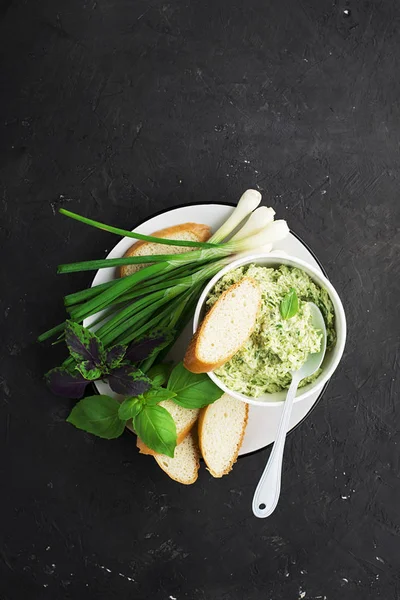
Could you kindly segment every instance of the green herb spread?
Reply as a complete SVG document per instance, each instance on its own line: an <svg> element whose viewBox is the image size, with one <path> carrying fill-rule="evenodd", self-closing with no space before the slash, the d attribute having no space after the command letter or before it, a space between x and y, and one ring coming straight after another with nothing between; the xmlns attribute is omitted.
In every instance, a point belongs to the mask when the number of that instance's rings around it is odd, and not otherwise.
<svg viewBox="0 0 400 600"><path fill-rule="evenodd" d="M238 268L228 273L217 282L207 301L209 309L226 289L246 276L251 277L257 281L262 293L261 307L254 332L246 343L231 359L215 372L228 388L252 397L257 397L265 393L274 393L289 387L291 380L291 371L299 369L310 353L316 352L320 350L321 333L312 326L310 312L307 302L314 302L322 312L327 330L327 350L334 345L336 338L334 323L334 309L327 291L316 285L304 271L282 265L277 269L258 266L253 264ZM290 318L283 319L280 309L281 301L293 291L297 294L299 304L297 312ZM322 370L318 370L311 378L302 380L300 387L316 379Z"/></svg>

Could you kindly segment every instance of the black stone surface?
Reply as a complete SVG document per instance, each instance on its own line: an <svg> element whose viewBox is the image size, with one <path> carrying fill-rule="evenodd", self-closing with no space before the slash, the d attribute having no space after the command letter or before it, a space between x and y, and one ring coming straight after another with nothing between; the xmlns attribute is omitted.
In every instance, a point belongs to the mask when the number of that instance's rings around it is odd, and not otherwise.
<svg viewBox="0 0 400 600"><path fill-rule="evenodd" d="M1 99L1 227L2 235L1 350L1 482L0 599L5 600L130 598L140 600L355 600L400 598L400 513L398 380L399 300L399 28L399 1L283 0L144 1L132 0L2 0L0 30L2 86ZM151 460L138 455L131 434L109 443L85 434L64 423L70 405L49 395L41 375L61 358L61 349L36 345L35 336L63 318L62 295L88 284L91 275L56 276L57 263L104 256L116 241L113 236L78 225L56 214L60 205L123 226L131 226L163 208L194 201L234 201L248 187L256 187L318 255L344 301L350 327L345 357L320 405L288 439L281 501L273 517L260 521L251 516L251 497L270 450L239 460L230 476L214 481L203 467L197 484L186 489L169 480Z"/></svg>

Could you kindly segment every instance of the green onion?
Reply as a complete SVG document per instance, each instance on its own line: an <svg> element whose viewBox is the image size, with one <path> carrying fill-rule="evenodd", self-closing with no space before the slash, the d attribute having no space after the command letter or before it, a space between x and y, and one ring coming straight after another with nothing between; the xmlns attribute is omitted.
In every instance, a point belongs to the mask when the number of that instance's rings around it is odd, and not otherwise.
<svg viewBox="0 0 400 600"><path fill-rule="evenodd" d="M64 306L70 306L78 304L84 300L87 300L99 294L99 293L112 286L114 282L113 280L88 288L75 293L70 294L64 297Z"/></svg>
<svg viewBox="0 0 400 600"><path fill-rule="evenodd" d="M111 226L105 224L82 216L76 213L75 213L62 208L58 211L64 215L80 222L102 230L122 236L145 241L167 245L200 248L198 247L211 248L215 247L215 243L198 242L194 242L182 240L174 240L141 234L127 230L122 229Z"/></svg>
<svg viewBox="0 0 400 600"><path fill-rule="evenodd" d="M59 265L57 273L61 274L93 270L97 270L103 268L117 267L131 264L166 263L172 265L191 264L194 260L203 261L207 261L211 259L230 254L235 247L233 244L225 244L224 246L216 247L210 249L195 251L189 253L165 255L157 255L125 257L113 259L104 259L88 261Z"/></svg>
<svg viewBox="0 0 400 600"><path fill-rule="evenodd" d="M65 327L65 323L63 323L56 326L45 332L38 337L38 341L42 342L54 336L55 334L63 331Z"/></svg>
<svg viewBox="0 0 400 600"><path fill-rule="evenodd" d="M72 320L81 323L87 318L110 306L122 293L134 285L139 283L145 279L150 275L167 270L168 265L164 263L158 263L158 264L150 266L139 271L122 279L115 280L113 285L106 289L97 296L73 310L70 311ZM57 332L62 331L65 327L65 323L62 323L40 335L38 338L39 341L45 341Z"/></svg>
<svg viewBox="0 0 400 600"><path fill-rule="evenodd" d="M115 279L112 280L102 284L98 284L92 287L65 296L64 301L64 306L73 306L96 296L101 292L115 284ZM188 271L191 271L197 268L193 265L184 265L174 270L174 275L180 276ZM151 285L165 281L165 276L162 274L151 278ZM141 289L144 294L148 286L145 282L141 282Z"/></svg>
<svg viewBox="0 0 400 600"><path fill-rule="evenodd" d="M91 327L96 326L96 333L106 347L117 343L126 344L160 326L171 328L176 336L170 346L143 363L143 369L147 370L155 360L161 360L166 354L192 316L196 303L205 283L236 256L240 256L257 251L268 251L273 243L287 236L288 230L285 221L273 221L274 210L264 207L257 208L262 196L255 190L248 190L242 197L232 214L207 243L179 241L138 234L104 224L62 209L61 213L82 223L123 236L173 246L186 246L196 249L185 253L127 257L86 261L60 265L58 270L61 274L138 264L142 267L132 274L66 296L64 302L71 319L80 323L91 316ZM40 336L41 342L57 334L62 340L65 323L61 323ZM219 243L228 238L245 221L229 242ZM64 366L72 365L73 359L66 359Z"/></svg>
<svg viewBox="0 0 400 600"><path fill-rule="evenodd" d="M179 318L178 325L175 329L175 338L168 346L152 357L153 359L152 363L147 367L149 368L157 358L157 362L161 362L165 359L176 340L181 334L191 319L192 317L197 303L198 297L202 290L202 286L199 288L195 288L187 301L185 301L185 307Z"/></svg>
<svg viewBox="0 0 400 600"><path fill-rule="evenodd" d="M158 312L152 319L148 320L146 319L144 323L140 328L137 322L135 328L132 332L132 328L115 340L113 343L118 344L128 344L135 339L137 339L147 332L150 331L157 326L159 326L160 322L171 313L178 304L175 299L175 301L168 303L163 311Z"/></svg>
<svg viewBox="0 0 400 600"><path fill-rule="evenodd" d="M180 292L177 286L166 291L164 290L148 295L136 302L129 305L124 309L118 313L96 332L105 345L110 343L120 335L127 328L133 325L140 319L147 315L155 312L157 308L162 307L167 301L176 297Z"/></svg>
<svg viewBox="0 0 400 600"><path fill-rule="evenodd" d="M110 305L115 299L130 288L153 275L154 274L167 271L169 266L165 263L158 263L140 270L133 274L121 279L115 280L114 285L107 289L96 297L90 300L79 307L74 316L74 320L82 320L103 309Z"/></svg>

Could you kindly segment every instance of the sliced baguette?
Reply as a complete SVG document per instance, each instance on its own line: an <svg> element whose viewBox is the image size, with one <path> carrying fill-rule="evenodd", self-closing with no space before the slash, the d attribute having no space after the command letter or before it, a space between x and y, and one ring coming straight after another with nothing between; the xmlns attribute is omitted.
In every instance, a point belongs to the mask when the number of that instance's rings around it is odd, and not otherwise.
<svg viewBox="0 0 400 600"><path fill-rule="evenodd" d="M181 443L176 448L174 458L159 454L154 457L161 469L166 472L171 479L185 485L193 484L198 479L198 471L200 467L200 452L193 433L189 433Z"/></svg>
<svg viewBox="0 0 400 600"><path fill-rule="evenodd" d="M156 237L174 240L179 240L199 242L204 242L208 240L211 234L210 226L194 223L185 223L160 230L152 234ZM161 244L156 244L149 242L139 241L132 245L125 254L124 257L166 254L178 254L194 250L196 248L183 246L168 246ZM120 276L123 277L134 273L149 264L143 264L125 265L120 268Z"/></svg>
<svg viewBox="0 0 400 600"><path fill-rule="evenodd" d="M200 409L189 409L181 407L176 404L171 400L167 400L159 403L159 405L165 408L171 415L175 421L177 433L177 445L179 445L186 437L195 423L200 413ZM154 456L158 456L156 452L145 445L139 437L137 439L137 446L139 449L141 454L146 454Z"/></svg>
<svg viewBox="0 0 400 600"><path fill-rule="evenodd" d="M248 276L237 283L229 287L218 299L206 316L191 340L184 359L184 367L194 373L202 373L211 371L221 366L231 358L245 343L254 329L261 302L261 291L256 281Z"/></svg>
<svg viewBox="0 0 400 600"><path fill-rule="evenodd" d="M221 398L202 410L199 418L198 429L200 451L209 471L213 477L219 478L229 473L237 459L246 429L248 418L249 405L228 395L224 394Z"/></svg>

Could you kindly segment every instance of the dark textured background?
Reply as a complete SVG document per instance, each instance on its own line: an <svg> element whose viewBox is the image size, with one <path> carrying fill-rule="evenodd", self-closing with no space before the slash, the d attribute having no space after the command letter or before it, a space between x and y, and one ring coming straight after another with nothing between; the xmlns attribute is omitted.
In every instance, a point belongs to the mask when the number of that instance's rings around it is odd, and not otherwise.
<svg viewBox="0 0 400 600"><path fill-rule="evenodd" d="M0 599L127 598L141 600L354 600L400 598L400 514L398 378L399 299L399 106L400 8L398 0L346 2L331 0L178 0L164 1L110 0L1 0L0 33L2 75L0 139L1 164L2 291L1 296L1 485ZM276 513L268 520L256 520L251 513L251 497L269 450L241 459L229 477L214 481L203 468L196 486L184 488L169 480L151 460L139 456L129 433L111 443L91 437L64 423L69 405L49 395L41 375L61 357L60 351L36 345L36 335L63 317L61 296L89 283L90 275L55 276L57 263L103 256L117 239L69 221L56 214L60 205L127 227L162 209L191 201L234 201L249 186L256 187L318 255L344 301L350 327L345 357L325 396L308 420L288 438L282 498Z"/></svg>

